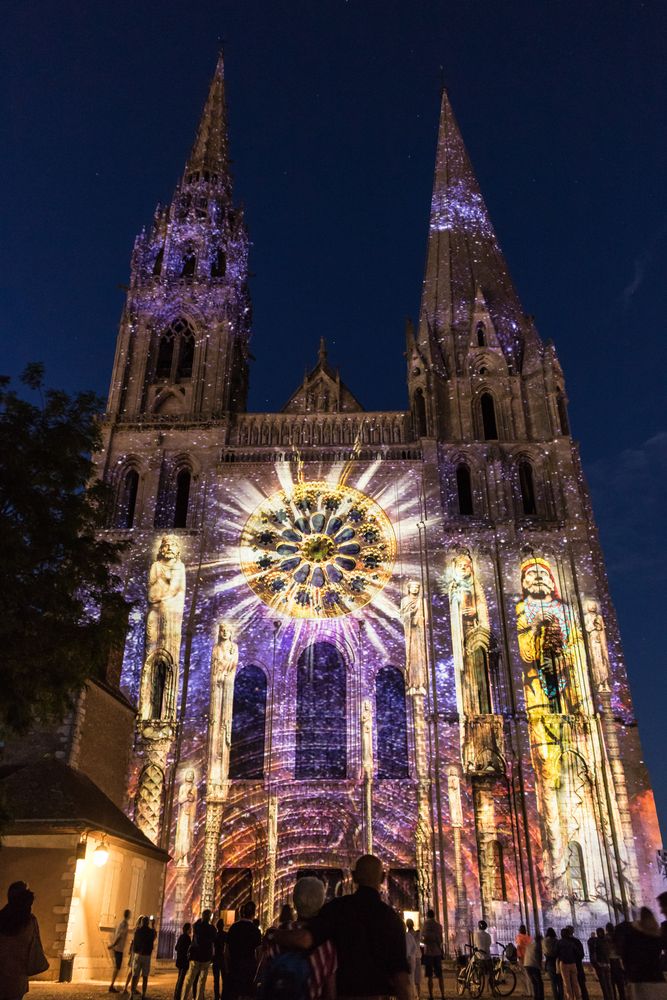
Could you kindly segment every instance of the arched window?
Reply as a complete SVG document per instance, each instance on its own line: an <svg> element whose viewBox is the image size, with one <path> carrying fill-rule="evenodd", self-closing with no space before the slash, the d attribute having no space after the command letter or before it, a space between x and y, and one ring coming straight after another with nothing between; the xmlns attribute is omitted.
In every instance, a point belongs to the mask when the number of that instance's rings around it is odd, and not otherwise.
<svg viewBox="0 0 667 1000"><path fill-rule="evenodd" d="M194 354L194 338L192 330L188 329L181 335L179 347L177 374L177 380L186 379L191 377L192 373Z"/></svg>
<svg viewBox="0 0 667 1000"><path fill-rule="evenodd" d="M583 858L583 853L580 845L577 841L573 841L568 844L567 861L567 875L570 892L572 896L581 901L588 898L585 872Z"/></svg>
<svg viewBox="0 0 667 1000"><path fill-rule="evenodd" d="M262 779L264 772L265 723L267 690L266 675L262 669L253 664L238 671L234 685L232 725L229 772L230 779Z"/></svg>
<svg viewBox="0 0 667 1000"><path fill-rule="evenodd" d="M491 891L491 899L498 901L505 901L507 898L503 851L501 843L497 840L493 840L488 843L486 848L487 856L487 864L489 876L489 883Z"/></svg>
<svg viewBox="0 0 667 1000"><path fill-rule="evenodd" d="M187 469L181 469L178 473L176 479L176 490L173 526L176 528L185 528L187 525L187 519L191 480L191 472Z"/></svg>
<svg viewBox="0 0 667 1000"><path fill-rule="evenodd" d="M164 255L164 245L159 250L155 259L153 270L153 275L158 277L161 273Z"/></svg>
<svg viewBox="0 0 667 1000"><path fill-rule="evenodd" d="M170 379L171 373L175 341L175 335L172 329L168 329L160 338L159 342L156 366L156 378L161 379Z"/></svg>
<svg viewBox="0 0 667 1000"><path fill-rule="evenodd" d="M420 387L414 392L413 402L415 426L415 433L417 437L425 437L427 433L426 406L423 392Z"/></svg>
<svg viewBox="0 0 667 1000"><path fill-rule="evenodd" d="M182 261L182 266L181 277L190 277L194 276L196 269L196 255L191 245L188 245L185 250Z"/></svg>
<svg viewBox="0 0 667 1000"><path fill-rule="evenodd" d="M211 278L224 278L226 271L226 256L224 251L222 248L218 248L215 253L211 267Z"/></svg>
<svg viewBox="0 0 667 1000"><path fill-rule="evenodd" d="M477 339L477 346L482 347L486 346L485 327L483 323L479 323L477 327L476 333Z"/></svg>
<svg viewBox="0 0 667 1000"><path fill-rule="evenodd" d="M470 671L470 676L469 680L472 705L475 713L480 715L491 714L492 709L491 702L489 668L489 658L487 650L482 645L478 644L469 653L468 667Z"/></svg>
<svg viewBox="0 0 667 1000"><path fill-rule="evenodd" d="M153 664L150 712L150 719L162 719L165 707L164 700L170 666L164 657L158 657Z"/></svg>
<svg viewBox="0 0 667 1000"><path fill-rule="evenodd" d="M344 660L335 645L327 642L315 642L306 648L300 656L297 665L297 710L295 778L310 778L333 779L346 777L347 742L346 737L346 674Z"/></svg>
<svg viewBox="0 0 667 1000"><path fill-rule="evenodd" d="M560 427L560 431L562 435L568 435L570 434L566 400L561 390L558 390L557 397L557 408Z"/></svg>
<svg viewBox="0 0 667 1000"><path fill-rule="evenodd" d="M135 515L139 481L139 473L134 469L130 469L126 473L121 487L117 511L116 523L116 527L128 529L133 527Z"/></svg>
<svg viewBox="0 0 667 1000"><path fill-rule="evenodd" d="M405 687L403 676L400 670L392 666L386 666L378 671L375 687L377 737L377 777L381 779L406 778L408 774L407 730Z"/></svg>
<svg viewBox="0 0 667 1000"><path fill-rule="evenodd" d="M483 393L480 400L480 405L484 439L487 440L498 440L498 435L494 401L492 397L489 393Z"/></svg>
<svg viewBox="0 0 667 1000"><path fill-rule="evenodd" d="M519 462L518 470L523 512L526 515L535 515L537 512L534 486L533 471L531 463L524 459Z"/></svg>
<svg viewBox="0 0 667 1000"><path fill-rule="evenodd" d="M465 463L461 463L457 466L456 473L456 480L457 486L459 514L464 515L473 515L474 511L470 469Z"/></svg>

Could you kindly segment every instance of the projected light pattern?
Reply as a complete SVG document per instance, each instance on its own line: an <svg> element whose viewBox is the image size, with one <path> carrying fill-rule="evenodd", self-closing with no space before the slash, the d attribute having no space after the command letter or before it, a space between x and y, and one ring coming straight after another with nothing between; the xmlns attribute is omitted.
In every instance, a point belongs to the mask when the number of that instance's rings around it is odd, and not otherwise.
<svg viewBox="0 0 667 1000"><path fill-rule="evenodd" d="M241 564L249 585L262 601L290 617L312 618L336 617L364 607L386 584L391 574L395 556L395 537L389 520L379 505L359 491L340 485L333 487L324 481L296 484L290 493L281 491L259 506L244 528L241 543Z"/></svg>

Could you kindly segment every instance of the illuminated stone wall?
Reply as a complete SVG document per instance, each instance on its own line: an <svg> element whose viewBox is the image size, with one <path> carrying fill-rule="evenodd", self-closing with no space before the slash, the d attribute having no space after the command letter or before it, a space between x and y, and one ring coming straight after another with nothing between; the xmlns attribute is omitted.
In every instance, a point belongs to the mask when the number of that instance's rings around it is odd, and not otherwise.
<svg viewBox="0 0 667 1000"><path fill-rule="evenodd" d="M248 335L247 242L231 204L220 62L191 157L174 200L137 244L114 370L100 468L116 492L109 530L132 541L126 560L127 595L133 603L121 681L139 712L127 807L146 834L170 850L163 919L176 922L202 903L230 910L252 893L266 922L289 895L299 871L320 871L331 892L348 889L355 856L373 849L389 869L388 896L400 909L436 908L453 944L483 914L503 941L523 922L540 927L574 921L582 931L651 900L658 888L655 854L660 842L652 796L641 755L617 628L578 452L569 432L563 375L553 348L543 344L520 308L446 96L443 101L425 283L419 325L408 331L408 410L367 414L330 365L325 350L280 414L244 413Z"/></svg>

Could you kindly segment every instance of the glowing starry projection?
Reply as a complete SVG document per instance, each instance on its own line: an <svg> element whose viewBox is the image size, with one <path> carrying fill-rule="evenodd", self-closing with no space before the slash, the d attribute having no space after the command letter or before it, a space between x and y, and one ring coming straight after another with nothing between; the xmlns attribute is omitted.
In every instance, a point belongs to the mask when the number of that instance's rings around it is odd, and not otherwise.
<svg viewBox="0 0 667 1000"><path fill-rule="evenodd" d="M391 576L396 553L395 536L389 519L384 511L374 500L352 487L318 481L296 484L290 492L277 491L258 507L247 521L241 536L241 565L248 584L259 598L277 611L295 618L317 619L341 616L364 607L384 588Z"/></svg>

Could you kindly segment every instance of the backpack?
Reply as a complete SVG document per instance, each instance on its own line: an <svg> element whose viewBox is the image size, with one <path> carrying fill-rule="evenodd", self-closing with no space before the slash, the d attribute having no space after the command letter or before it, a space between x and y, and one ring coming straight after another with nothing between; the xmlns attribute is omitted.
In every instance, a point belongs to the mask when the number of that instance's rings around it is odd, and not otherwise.
<svg viewBox="0 0 667 1000"><path fill-rule="evenodd" d="M513 943L508 943L505 948L505 957L508 962L512 963L516 963L518 957L518 953L516 947Z"/></svg>
<svg viewBox="0 0 667 1000"><path fill-rule="evenodd" d="M268 962L263 971L257 992L257 1000L308 1000L311 969L308 954L302 951L286 951L278 954Z"/></svg>

